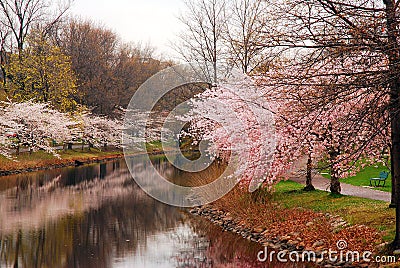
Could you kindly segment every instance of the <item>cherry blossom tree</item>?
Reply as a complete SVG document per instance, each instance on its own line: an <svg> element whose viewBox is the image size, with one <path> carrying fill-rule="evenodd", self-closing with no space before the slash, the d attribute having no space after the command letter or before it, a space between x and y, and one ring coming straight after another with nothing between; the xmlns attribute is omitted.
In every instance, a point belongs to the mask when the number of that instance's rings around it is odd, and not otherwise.
<svg viewBox="0 0 400 268"><path fill-rule="evenodd" d="M89 112L83 112L78 118L79 126L77 135L85 142L89 143L89 147L93 146L100 147L106 147L107 145L118 146L121 144L121 140L122 130L123 123L117 119L111 119L104 116L98 116L93 114Z"/></svg>
<svg viewBox="0 0 400 268"><path fill-rule="evenodd" d="M194 136L196 140L208 140L212 144L209 148L209 152L215 156L223 160L236 162L236 171L234 175L241 180L242 185L248 187L250 191L254 191L265 181L270 185L276 178L276 173L270 169L272 164L275 150L275 133L274 118L267 104L262 96L262 92L257 89L253 83L250 77L238 74L233 74L230 80L221 83L216 87L212 87L206 90L195 98L191 100L191 111L182 118L192 123L189 129L189 134Z"/></svg>
<svg viewBox="0 0 400 268"><path fill-rule="evenodd" d="M365 108L372 100L364 97L363 90L369 89L359 89L347 95L342 101L334 102L328 101L324 104L316 105L315 99L329 98L328 92L335 93L334 85L326 87L331 77L320 78L319 84L302 84L286 82L277 87L274 80L279 76L290 77L290 73L298 70L292 70L284 75L278 71L271 73L269 78L263 78L262 87L251 86L251 77L242 77L232 82L221 83L218 87L209 89L193 100L191 114L185 119L192 121L190 133L200 139L212 141L210 152L226 161L234 154L240 159L236 175L242 179L242 183L249 186L252 191L263 181L268 185L284 177L286 172L298 160L307 157L309 177L311 172L310 161L327 158L331 176L330 189L332 193L341 193L339 179L352 175L365 165L380 161L391 143L388 138L389 126L384 124L388 115L378 109L366 115ZM331 68L330 63L319 68ZM310 177L307 185L311 188ZM357 160L363 160L361 164L357 164Z"/></svg>
<svg viewBox="0 0 400 268"><path fill-rule="evenodd" d="M88 112L81 114L74 115L61 112L51 108L50 104L46 103L37 103L32 100L20 103L8 102L4 102L0 104L0 137L2 138L0 144L0 154L11 157L10 145L15 145L18 154L21 145L28 146L31 152L41 149L57 155L56 148L52 145L53 141L59 144L65 144L70 142L79 138L87 142L92 146L102 147L108 145L119 146L121 141L122 123L116 119L110 119L106 117L95 116ZM10 139L7 135L12 136L14 143L10 144Z"/></svg>
<svg viewBox="0 0 400 268"><path fill-rule="evenodd" d="M31 152L41 149L55 154L54 147L50 145L52 140L59 142L62 142L73 138L73 129L76 124L72 118L66 114L53 109L46 103L37 103L33 101L29 101L20 103L15 103L11 102L2 102L0 105L0 132L3 137L3 145L6 139L5 135L8 133L13 133L13 135L16 140L15 145L18 153L20 145L25 145L29 147ZM1 146L1 150L0 153L9 156L10 152L5 146Z"/></svg>
<svg viewBox="0 0 400 268"><path fill-rule="evenodd" d="M371 88L358 88L348 91L335 101L331 100L337 96L334 80L345 83L346 75L342 73L344 68L357 68L354 59L346 62L327 61L313 69L304 70L298 69L274 70L261 79L270 101L275 103L277 120L281 125L276 128L284 131L279 136L284 145L282 150L295 159L295 156L308 155L310 165L310 158L319 159L325 156L329 162L328 167L331 173L331 181L330 190L334 193L340 193L340 186L339 179L352 175L367 164L383 160L383 155L390 144L390 128L387 122L388 115L383 108L378 107L389 100L381 99L381 103L376 102L376 107L372 107L373 100L379 96L365 96L371 92ZM331 75L317 77L313 72L327 72ZM359 159L365 160L361 165L355 165ZM302 82L297 81L299 76L303 77ZM370 107L367 113L366 107Z"/></svg>

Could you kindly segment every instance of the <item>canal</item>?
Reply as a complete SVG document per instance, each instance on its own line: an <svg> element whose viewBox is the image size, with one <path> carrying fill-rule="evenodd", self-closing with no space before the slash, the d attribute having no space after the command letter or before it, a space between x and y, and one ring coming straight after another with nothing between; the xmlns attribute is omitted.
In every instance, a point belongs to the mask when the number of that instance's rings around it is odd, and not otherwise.
<svg viewBox="0 0 400 268"><path fill-rule="evenodd" d="M257 261L257 253L262 249L260 245L248 241L235 234L224 232L220 228L197 216L190 215L186 210L162 204L145 194L136 184L129 172L125 160L121 159L117 161L0 177L0 267L170 267L300 267L295 264L262 264ZM168 163L163 157L155 156L152 162L159 172L174 181L184 181L187 174L178 170ZM145 172L146 167L140 166L141 156L127 159L136 163Z"/></svg>

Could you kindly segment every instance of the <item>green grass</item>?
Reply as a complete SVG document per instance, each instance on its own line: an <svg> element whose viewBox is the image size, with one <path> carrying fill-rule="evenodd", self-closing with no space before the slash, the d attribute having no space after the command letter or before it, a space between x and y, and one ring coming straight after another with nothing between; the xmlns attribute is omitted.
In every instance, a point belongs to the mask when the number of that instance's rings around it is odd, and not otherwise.
<svg viewBox="0 0 400 268"><path fill-rule="evenodd" d="M173 150L176 148L169 147L163 148L162 144L160 140L155 140L157 141L151 141L146 143L146 146L147 152L151 153L152 152L160 152L164 151L164 148L167 152L169 150ZM180 146L180 150L183 151L194 151L198 150L198 146L193 146L192 144L192 140L187 138L185 138L181 140Z"/></svg>
<svg viewBox="0 0 400 268"><path fill-rule="evenodd" d="M54 159L55 157L55 156L51 154L44 151L36 151L38 152L34 152L31 154L27 152L21 153L17 156L16 155L14 156L16 161L20 162L23 161L31 161L40 159L43 160L47 160ZM13 161L9 159L2 155L0 155L0 164L2 161L6 162L11 162Z"/></svg>
<svg viewBox="0 0 400 268"><path fill-rule="evenodd" d="M339 215L348 222L352 224L363 224L374 228L383 232L383 237L384 241L390 241L394 238L395 230L395 210L388 208L389 204L385 202L350 196L334 195L328 192L316 190L316 191L307 192L302 190L304 186L292 181L281 181L275 187L275 191L272 196L273 200L279 203L286 208L291 208L300 207L306 209L310 209L317 212L328 212L334 215Z"/></svg>
<svg viewBox="0 0 400 268"><path fill-rule="evenodd" d="M72 150L68 150L64 152L62 150L60 153L60 157L63 159L87 158L93 157L106 156L118 154L119 154L123 153L119 150L116 150L106 151L95 148L91 148L90 150L86 148L83 151L79 149ZM45 154L47 153L41 152Z"/></svg>
<svg viewBox="0 0 400 268"><path fill-rule="evenodd" d="M146 144L146 148L148 152L162 151L163 150L161 141L150 141L152 142L147 142Z"/></svg>
<svg viewBox="0 0 400 268"><path fill-rule="evenodd" d="M340 182L350 184L356 186L370 186L369 184L370 178L375 177L379 177L379 173L382 171L389 171L387 167L386 167L381 164L377 164L375 165L369 166L363 169L354 176L346 178L340 179ZM391 192L392 187L391 182L391 176L389 173L389 177L386 179L385 186L383 187L373 187L374 190L379 190L389 192ZM326 170L321 172L322 176L326 178L330 178L330 176Z"/></svg>
<svg viewBox="0 0 400 268"><path fill-rule="evenodd" d="M382 171L389 171L387 168L380 164L381 165L371 166L367 167L361 171L355 176L342 179L341 178L341 182L346 183L357 186L369 186L369 179L373 177L379 177L379 173ZM383 187L374 187L374 189L389 192L391 192L392 187L391 182L391 176L389 173L389 177L386 179L385 186Z"/></svg>

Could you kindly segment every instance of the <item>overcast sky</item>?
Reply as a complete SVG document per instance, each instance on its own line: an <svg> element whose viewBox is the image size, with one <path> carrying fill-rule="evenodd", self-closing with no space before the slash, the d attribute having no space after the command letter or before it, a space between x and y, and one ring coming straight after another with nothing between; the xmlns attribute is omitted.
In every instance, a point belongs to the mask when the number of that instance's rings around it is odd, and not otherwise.
<svg viewBox="0 0 400 268"><path fill-rule="evenodd" d="M173 41L179 31L181 26L177 17L184 8L183 0L74 0L71 10L72 14L84 18L89 18L94 21L102 24L118 33L123 40L127 42L150 42L157 50L159 55L167 56L172 56L173 52L168 46L168 41Z"/></svg>

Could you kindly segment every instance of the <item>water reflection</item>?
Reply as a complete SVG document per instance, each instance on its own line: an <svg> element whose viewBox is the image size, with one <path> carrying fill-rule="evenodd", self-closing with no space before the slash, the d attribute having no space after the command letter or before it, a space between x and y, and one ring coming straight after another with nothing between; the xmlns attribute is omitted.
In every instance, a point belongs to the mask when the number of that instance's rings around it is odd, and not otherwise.
<svg viewBox="0 0 400 268"><path fill-rule="evenodd" d="M247 241L234 234L223 232L219 228L200 218L194 217L179 209L159 203L146 195L135 183L128 171L124 160L114 162L10 176L0 178L0 267L164 267L269 267L256 262L257 253L260 249L259 245ZM185 181L188 175L173 168L164 159L157 157L154 162L160 172L172 180ZM140 163L140 157L130 159ZM280 267L276 264L270 267Z"/></svg>

